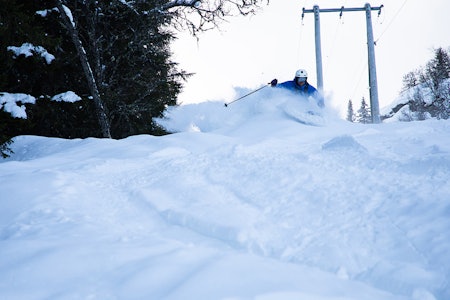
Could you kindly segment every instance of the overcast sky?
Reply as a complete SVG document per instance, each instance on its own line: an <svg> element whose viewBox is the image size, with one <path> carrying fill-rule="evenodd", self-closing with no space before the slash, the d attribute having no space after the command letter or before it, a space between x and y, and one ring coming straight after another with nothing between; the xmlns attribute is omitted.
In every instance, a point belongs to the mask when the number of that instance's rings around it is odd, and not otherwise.
<svg viewBox="0 0 450 300"><path fill-rule="evenodd" d="M369 1L349 0L344 1L332 0L273 0L255 16L230 18L228 23L222 24L221 31L216 30L202 34L198 42L186 34L178 34L179 39L173 44L174 59L185 71L196 73L186 83L179 100L184 104L215 100L234 100L234 87L243 87L255 89L275 78L281 81L292 80L297 69L302 68L308 70L310 83L317 87L315 60L314 21L314 14L306 14L302 22L302 8L311 9L316 3L321 8L362 7ZM376 42L375 52L377 71L380 107L386 106L396 98L402 86L402 78L406 73L424 65L433 55L433 49L439 47L450 48L450 0L392 0L387 1L368 2L374 7L384 6L379 17L377 11L372 12L373 31ZM345 112L349 98L358 108L362 97L369 99L367 59L367 40L365 11L358 12L344 12L343 17L339 19L339 13L320 13L324 88L328 105L337 107Z"/></svg>

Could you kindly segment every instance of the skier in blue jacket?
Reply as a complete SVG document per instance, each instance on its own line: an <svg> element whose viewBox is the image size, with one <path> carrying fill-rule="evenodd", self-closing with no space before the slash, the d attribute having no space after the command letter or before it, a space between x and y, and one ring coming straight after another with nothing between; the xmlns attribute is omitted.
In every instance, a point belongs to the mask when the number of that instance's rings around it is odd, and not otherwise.
<svg viewBox="0 0 450 300"><path fill-rule="evenodd" d="M281 83L277 85L278 81L275 79L271 81L271 87L278 87L286 89L299 94L306 97L312 96L316 101L318 106L324 108L324 99L316 89L316 88L311 85L306 81L308 76L306 70L300 69L296 71L295 77L292 81L288 81Z"/></svg>

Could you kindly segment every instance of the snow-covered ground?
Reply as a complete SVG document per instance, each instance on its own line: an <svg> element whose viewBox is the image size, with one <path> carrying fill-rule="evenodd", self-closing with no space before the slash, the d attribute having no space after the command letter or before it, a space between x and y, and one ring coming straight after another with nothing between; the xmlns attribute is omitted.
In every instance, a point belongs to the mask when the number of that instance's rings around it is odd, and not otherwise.
<svg viewBox="0 0 450 300"><path fill-rule="evenodd" d="M323 118L305 113L308 109L285 95L273 97L267 91L244 99L225 108L220 101L181 106L168 111L171 119L160 122L179 133L161 137L142 135L119 140L98 139L70 140L29 136L17 137L12 147L15 153L0 164L0 299L253 299L262 300L285 299L329 300L346 299L450 299L450 120L431 120L407 123L395 122L373 125L352 124L334 117L334 112L326 111ZM300 123L296 119L306 120L309 125Z"/></svg>

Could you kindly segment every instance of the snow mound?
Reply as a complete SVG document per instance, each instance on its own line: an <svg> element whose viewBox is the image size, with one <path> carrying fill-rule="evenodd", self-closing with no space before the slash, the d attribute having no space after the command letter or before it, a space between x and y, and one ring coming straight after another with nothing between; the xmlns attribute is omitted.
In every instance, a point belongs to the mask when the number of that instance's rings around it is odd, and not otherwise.
<svg viewBox="0 0 450 300"><path fill-rule="evenodd" d="M366 153L367 149L356 141L352 136L347 135L343 135L343 136L336 137L334 138L322 145L322 149L328 151L339 151L352 150L356 152L361 152Z"/></svg>

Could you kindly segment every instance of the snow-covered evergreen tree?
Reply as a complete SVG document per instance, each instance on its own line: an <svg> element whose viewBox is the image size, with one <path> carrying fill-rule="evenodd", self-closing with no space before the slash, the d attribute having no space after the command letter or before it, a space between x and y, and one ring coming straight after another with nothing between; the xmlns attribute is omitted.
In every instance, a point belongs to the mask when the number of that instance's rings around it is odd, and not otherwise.
<svg viewBox="0 0 450 300"><path fill-rule="evenodd" d="M347 121L352 122L356 121L355 120L355 117L353 107L352 101L350 100L348 101L347 116Z"/></svg>
<svg viewBox="0 0 450 300"><path fill-rule="evenodd" d="M441 48L435 49L435 54L433 59L429 61L425 69L425 74L424 81L427 87L431 90L433 97L432 109L434 112L434 116L440 119L448 119L450 116L450 81L448 80L450 77L450 60L449 53Z"/></svg>
<svg viewBox="0 0 450 300"><path fill-rule="evenodd" d="M357 111L356 120L357 122L365 124L372 123L371 114L370 109L366 102L364 96L361 101L361 105L359 110Z"/></svg>

